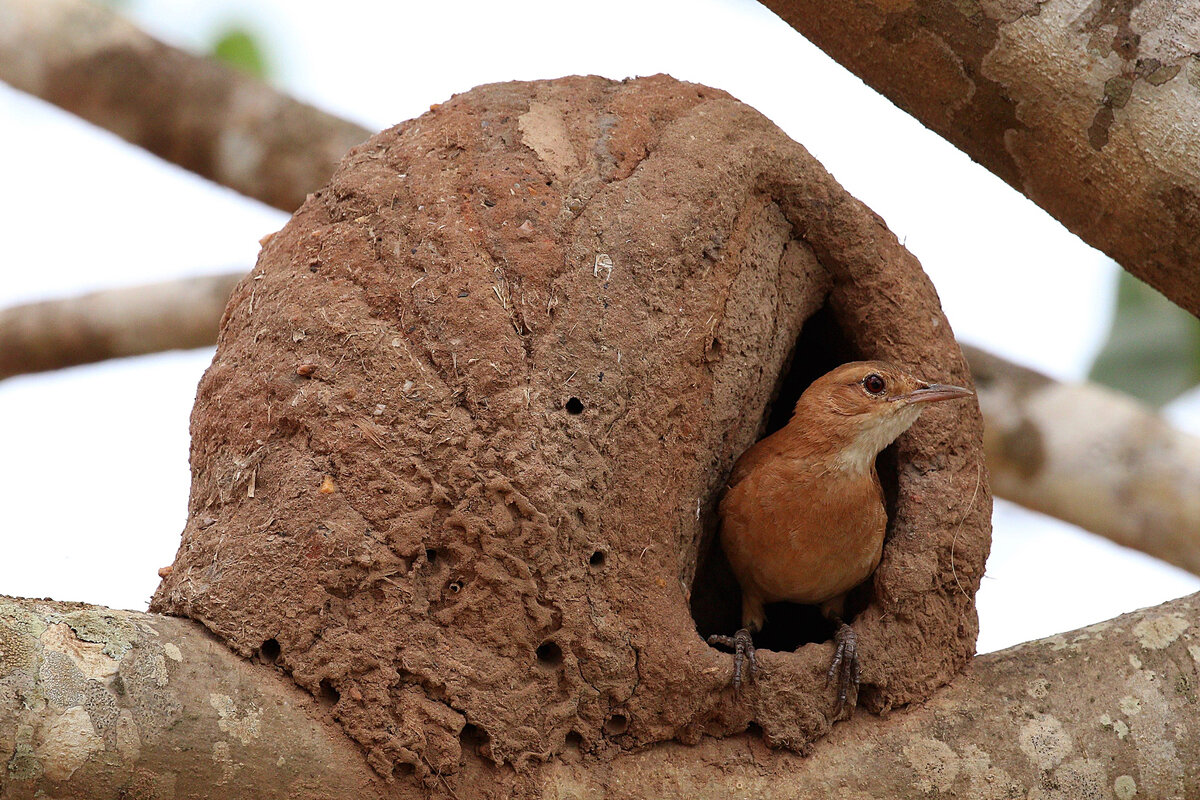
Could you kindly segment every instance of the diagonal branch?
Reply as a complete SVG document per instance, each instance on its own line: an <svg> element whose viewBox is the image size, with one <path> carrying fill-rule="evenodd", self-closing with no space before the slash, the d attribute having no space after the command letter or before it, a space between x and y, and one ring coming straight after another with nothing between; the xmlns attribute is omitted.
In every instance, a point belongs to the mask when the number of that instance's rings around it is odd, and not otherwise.
<svg viewBox="0 0 1200 800"><path fill-rule="evenodd" d="M1126 395L1089 383L1065 384L975 348L964 347L985 417L984 444L992 489L997 495L1079 526L1122 545L1144 552L1196 574L1200 573L1200 438L1176 429L1148 407Z"/></svg>
<svg viewBox="0 0 1200 800"><path fill-rule="evenodd" d="M1066 227L1195 315L1200 309L1200 173L1195 166L1200 144L1198 88L1200 84L1200 42L1193 4L1072 3L1061 0L984 0L977 2L848 0L834 4L810 0L762 0L764 4L849 70L1060 220Z"/></svg>
<svg viewBox="0 0 1200 800"><path fill-rule="evenodd" d="M344 152L370 136L365 128L316 109L217 62L163 44L104 7L81 0L0 0L0 80L70 111L177 165L290 213L302 203L307 193L325 184Z"/></svg>

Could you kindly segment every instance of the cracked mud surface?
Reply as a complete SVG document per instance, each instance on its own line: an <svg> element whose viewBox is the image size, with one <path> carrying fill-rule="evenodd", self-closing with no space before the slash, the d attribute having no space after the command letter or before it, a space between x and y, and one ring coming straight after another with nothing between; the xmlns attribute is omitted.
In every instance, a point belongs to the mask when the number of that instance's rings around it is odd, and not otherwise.
<svg viewBox="0 0 1200 800"><path fill-rule="evenodd" d="M268 243L226 309L216 357L200 385L192 423L192 497L181 549L151 609L193 617L246 657L262 650L320 699L384 777L414 776L430 790L483 795L490 784L529 790L530 767L574 748L596 758L666 740L693 742L759 725L770 744L800 749L829 729L834 697L823 681L831 645L810 643L794 653L762 652L763 674L739 697L730 690L731 658L703 643L688 608L698 554L710 544L722 481L735 458L758 437L804 320L825 307L856 354L917 366L930 379L962 384L970 379L930 283L882 222L837 185L811 156L754 110L717 90L658 76L621 83L589 77L479 87L375 137L349 153L331 180ZM898 491L884 557L855 626L864 656L862 705L876 711L923 698L959 670L973 651L976 628L973 600L988 547L990 513L976 407L930 409L896 447Z"/></svg>

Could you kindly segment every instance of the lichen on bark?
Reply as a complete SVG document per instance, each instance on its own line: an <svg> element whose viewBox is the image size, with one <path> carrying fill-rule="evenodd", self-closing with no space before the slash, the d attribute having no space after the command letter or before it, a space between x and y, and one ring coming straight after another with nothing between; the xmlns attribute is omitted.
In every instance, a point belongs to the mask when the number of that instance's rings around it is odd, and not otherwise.
<svg viewBox="0 0 1200 800"><path fill-rule="evenodd" d="M1200 150L1200 92L1197 88L1197 57L1200 53L1200 15L1185 5L1147 0L1095 3L1073 0L957 2L934 0L892 3L850 0L831 9L810 0L765 0L765 4L851 71L1056 217L1072 231L1194 314L1200 312L1200 280L1194 267L1200 255L1200 177L1194 154Z"/></svg>

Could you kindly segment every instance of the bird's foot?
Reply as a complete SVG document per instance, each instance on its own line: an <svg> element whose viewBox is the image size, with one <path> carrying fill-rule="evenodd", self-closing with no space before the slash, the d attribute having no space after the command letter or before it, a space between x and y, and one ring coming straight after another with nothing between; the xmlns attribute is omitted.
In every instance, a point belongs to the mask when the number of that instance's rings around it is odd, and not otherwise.
<svg viewBox="0 0 1200 800"><path fill-rule="evenodd" d="M750 631L746 628L740 628L734 636L714 635L709 636L707 640L710 645L720 645L734 649L734 667L733 686L735 691L740 689L743 679L744 663L749 662L749 675L752 677L757 675L759 668L756 653Z"/></svg>
<svg viewBox="0 0 1200 800"><path fill-rule="evenodd" d="M861 675L859 658L857 652L857 636L849 625L841 623L834 637L835 651L827 675L827 683L837 680L838 698L834 713L835 719L840 717L847 704L847 700L853 687L856 702Z"/></svg>

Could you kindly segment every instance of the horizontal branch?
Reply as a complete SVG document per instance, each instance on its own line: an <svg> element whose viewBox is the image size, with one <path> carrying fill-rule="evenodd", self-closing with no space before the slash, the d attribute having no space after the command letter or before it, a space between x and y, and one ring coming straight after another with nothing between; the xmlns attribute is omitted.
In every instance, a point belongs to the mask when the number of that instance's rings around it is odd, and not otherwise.
<svg viewBox="0 0 1200 800"><path fill-rule="evenodd" d="M219 321L234 286L243 274L239 273L197 277L157 284L101 291L73 298L37 302L0 310L0 379L26 373L45 371L116 358L180 349L210 346L216 341Z"/></svg>
<svg viewBox="0 0 1200 800"><path fill-rule="evenodd" d="M261 82L214 61L161 43L101 5L80 0L0 0L0 80L71 112L177 165L283 210L293 212L310 192L324 185L346 150L368 138L369 130L298 101Z"/></svg>
<svg viewBox="0 0 1200 800"><path fill-rule="evenodd" d="M697 746L668 745L620 757L607 764L557 762L545 771L559 796L626 798L657 797L727 798L754 797L769 800L803 797L874 798L1074 798L1200 798L1200 741L1191 730L1196 704L1196 660L1200 653L1200 632L1188 623L1200 614L1200 595L1194 595L1150 609L976 658L967 671L923 705L879 718L862 712L838 726L806 756L768 749L757 737L705 739Z"/></svg>
<svg viewBox="0 0 1200 800"><path fill-rule="evenodd" d="M972 347L964 347L985 418L984 442L991 487L997 495L1071 523L1121 544L1141 551L1200 575L1200 438L1176 429L1145 405L1125 395L1091 383L1066 384Z"/></svg>
<svg viewBox="0 0 1200 800"><path fill-rule="evenodd" d="M1154 608L982 657L923 706L878 717L861 711L817 744L809 756L768 749L754 734L703 740L696 746L666 744L635 752L621 751L619 736L599 756L570 752L518 774L491 766L467 745L457 774L434 776L425 786L404 775L386 785L371 773L360 751L330 722L338 697L313 699L261 658L259 664L238 659L191 620L73 604L0 598L0 687L0 759L6 766L5 797L66 796L117 798L169 785L173 797L411 797L479 798L525 792L538 797L797 797L837 795L841 797L1021 797L1054 786L1066 797L1200 797L1200 741L1183 721L1194 719L1200 632L1188 622L1200 617L1200 594Z"/></svg>

